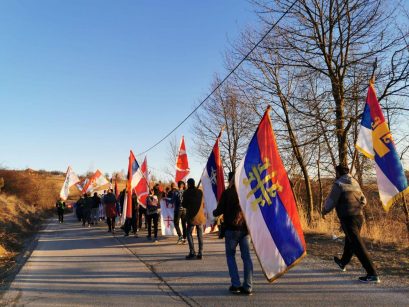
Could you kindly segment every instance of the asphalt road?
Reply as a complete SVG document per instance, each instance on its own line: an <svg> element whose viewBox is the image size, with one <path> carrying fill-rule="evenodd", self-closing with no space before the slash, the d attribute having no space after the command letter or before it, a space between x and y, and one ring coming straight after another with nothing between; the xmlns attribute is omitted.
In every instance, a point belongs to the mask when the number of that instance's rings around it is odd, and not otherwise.
<svg viewBox="0 0 409 307"><path fill-rule="evenodd" d="M107 230L103 224L93 228L84 228L71 216L66 216L66 224L58 224L56 220L51 220L45 229L38 235L38 243L30 257L0 300L0 306L170 306L249 306L302 305L320 306L349 305L362 305L409 306L409 288L388 288L383 285L370 285L358 283L357 278L363 273L357 271L340 273L332 264L307 256L300 264L271 285L265 279L255 258L254 295L249 297L230 294L227 290L229 286L229 278L224 253L223 240L218 240L214 235L206 236L205 243L204 259L187 261L183 258L188 252L188 245L175 245L175 238L160 238L158 243L147 241L145 232L141 233L139 238L122 236L119 231L114 237ZM241 261L238 257L239 268Z"/></svg>

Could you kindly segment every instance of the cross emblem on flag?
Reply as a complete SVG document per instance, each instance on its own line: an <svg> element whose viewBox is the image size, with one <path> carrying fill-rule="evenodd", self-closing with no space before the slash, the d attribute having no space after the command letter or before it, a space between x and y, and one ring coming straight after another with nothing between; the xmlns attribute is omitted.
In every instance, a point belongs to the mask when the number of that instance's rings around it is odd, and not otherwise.
<svg viewBox="0 0 409 307"><path fill-rule="evenodd" d="M166 226L168 229L171 225L171 222L173 222L173 219L169 216L168 215L166 219L163 220L166 222Z"/></svg>

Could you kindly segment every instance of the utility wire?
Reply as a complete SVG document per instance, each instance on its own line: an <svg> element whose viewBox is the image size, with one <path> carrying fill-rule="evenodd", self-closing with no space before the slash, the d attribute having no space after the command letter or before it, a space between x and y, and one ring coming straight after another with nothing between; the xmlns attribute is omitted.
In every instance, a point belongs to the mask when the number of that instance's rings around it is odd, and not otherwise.
<svg viewBox="0 0 409 307"><path fill-rule="evenodd" d="M140 156L145 154L160 144L165 140L171 135L182 125L210 98L224 83L241 65L249 56L260 44L271 32L299 0L295 0L291 5L269 29L260 39L248 52L236 65L225 77L200 103L173 129L157 142L146 150L136 155L136 156Z"/></svg>

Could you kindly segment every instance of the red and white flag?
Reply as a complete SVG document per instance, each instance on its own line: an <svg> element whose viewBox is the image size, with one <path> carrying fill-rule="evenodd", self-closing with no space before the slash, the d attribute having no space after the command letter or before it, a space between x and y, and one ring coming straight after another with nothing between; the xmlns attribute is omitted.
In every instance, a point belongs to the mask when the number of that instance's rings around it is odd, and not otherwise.
<svg viewBox="0 0 409 307"><path fill-rule="evenodd" d="M76 174L72 169L70 166L69 166L66 173L66 177L64 183L60 192L60 198L64 200L67 200L69 193L69 189L74 185L80 182L80 180Z"/></svg>
<svg viewBox="0 0 409 307"><path fill-rule="evenodd" d="M177 158L176 165L176 172L175 181L176 183L180 181L186 181L186 179L190 172L187 154L183 135L182 137Z"/></svg>
<svg viewBox="0 0 409 307"><path fill-rule="evenodd" d="M138 202L139 200L140 205L146 208L146 200L149 194L149 181L148 174L147 157L145 157L144 161L142 164L140 169L143 176L138 183L135 188L135 191L138 197Z"/></svg>
<svg viewBox="0 0 409 307"><path fill-rule="evenodd" d="M97 170L85 185L83 189L82 188L82 193L90 193L96 189L96 188L109 184L109 181L105 178L100 170Z"/></svg>

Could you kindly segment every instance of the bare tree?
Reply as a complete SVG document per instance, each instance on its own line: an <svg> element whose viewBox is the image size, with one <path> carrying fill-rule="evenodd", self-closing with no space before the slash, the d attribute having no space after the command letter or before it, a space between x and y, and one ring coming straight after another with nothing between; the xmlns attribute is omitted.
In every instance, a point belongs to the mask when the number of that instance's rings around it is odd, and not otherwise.
<svg viewBox="0 0 409 307"><path fill-rule="evenodd" d="M224 127L224 132L220 140L220 150L224 166L230 171L234 171L243 157L248 144L249 140L254 133L257 122L256 118L260 119L245 102L241 98L237 89L231 83L227 83L218 89L211 99L205 104L200 112L196 114L193 129L195 135L196 151L204 161L208 158L215 141L222 127ZM214 85L218 84L221 81L216 77Z"/></svg>

